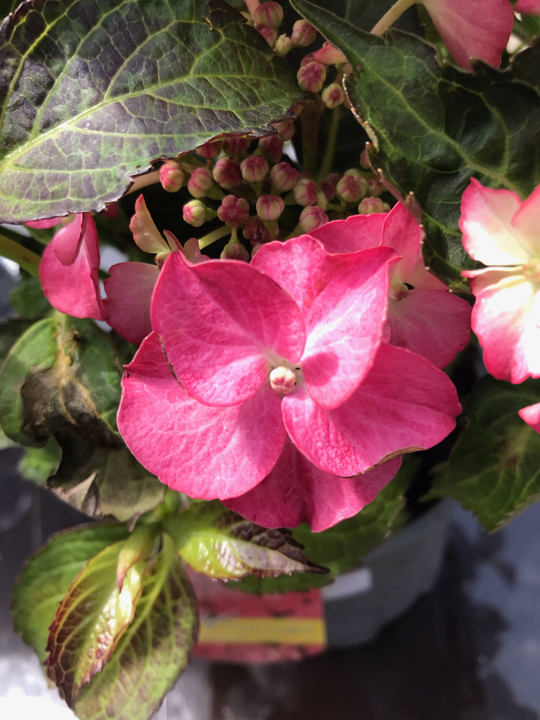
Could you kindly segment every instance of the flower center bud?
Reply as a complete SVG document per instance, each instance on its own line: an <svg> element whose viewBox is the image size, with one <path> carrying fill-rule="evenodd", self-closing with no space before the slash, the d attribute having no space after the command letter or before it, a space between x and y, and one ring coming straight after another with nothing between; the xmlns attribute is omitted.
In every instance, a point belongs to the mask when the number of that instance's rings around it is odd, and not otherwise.
<svg viewBox="0 0 540 720"><path fill-rule="evenodd" d="M526 279L538 282L540 281L540 259L535 258L526 263L523 268L523 273Z"/></svg>
<svg viewBox="0 0 540 720"><path fill-rule="evenodd" d="M290 394L294 390L296 383L296 375L294 371L284 366L279 366L272 370L269 377L271 386L273 390L281 394L286 395Z"/></svg>
<svg viewBox="0 0 540 720"><path fill-rule="evenodd" d="M396 301L400 301L404 299L409 294L409 289L406 284L400 282L396 282L391 284L389 295L390 300Z"/></svg>

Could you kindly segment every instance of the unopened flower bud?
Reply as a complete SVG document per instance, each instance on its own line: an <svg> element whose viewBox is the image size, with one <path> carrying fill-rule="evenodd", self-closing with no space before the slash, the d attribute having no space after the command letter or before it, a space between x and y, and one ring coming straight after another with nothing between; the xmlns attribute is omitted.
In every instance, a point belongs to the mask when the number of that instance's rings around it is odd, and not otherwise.
<svg viewBox="0 0 540 720"><path fill-rule="evenodd" d="M284 14L282 6L277 2L265 2L257 7L253 15L254 23L264 25L273 28L279 28L283 21Z"/></svg>
<svg viewBox="0 0 540 720"><path fill-rule="evenodd" d="M164 190L168 192L176 192L180 190L184 182L185 177L182 169L178 163L174 161L168 161L161 166L160 171L160 181Z"/></svg>
<svg viewBox="0 0 540 720"><path fill-rule="evenodd" d="M275 221L280 217L284 210L285 205L283 200L281 197L274 195L263 195L257 200L256 207L257 213L260 218L265 221Z"/></svg>
<svg viewBox="0 0 540 720"><path fill-rule="evenodd" d="M304 56L301 61L300 66L301 67L303 67L314 61L315 56L315 52L311 53L309 53Z"/></svg>
<svg viewBox="0 0 540 720"><path fill-rule="evenodd" d="M230 241L225 247L222 252L220 256L221 259L227 259L240 260L244 261L249 262L250 258L250 255L248 251L240 242L236 241Z"/></svg>
<svg viewBox="0 0 540 720"><path fill-rule="evenodd" d="M346 173L338 183L336 189L338 196L347 203L356 202L360 201L366 195L367 189L367 182L363 177L355 175L347 175Z"/></svg>
<svg viewBox="0 0 540 720"><path fill-rule="evenodd" d="M134 240L138 247L144 252L155 254L163 252L168 252L169 248L166 242L158 230L145 203L144 197L141 193L137 199L135 206L135 213L131 219L130 228L133 234Z"/></svg>
<svg viewBox="0 0 540 720"><path fill-rule="evenodd" d="M268 173L269 167L268 163L263 157L257 156L252 156L243 160L240 166L243 179L249 183L253 183L262 182Z"/></svg>
<svg viewBox="0 0 540 720"><path fill-rule="evenodd" d="M255 244L263 244L270 241L270 233L258 216L250 217L242 231L244 237L250 240L253 247Z"/></svg>
<svg viewBox="0 0 540 720"><path fill-rule="evenodd" d="M222 139L217 141L212 141L205 143L197 148L196 151L197 154L205 158L213 158L218 156L222 150L223 144Z"/></svg>
<svg viewBox="0 0 540 720"><path fill-rule="evenodd" d="M273 47L277 39L278 35L275 29L265 25L260 24L256 24L255 28L262 36L267 42L270 47Z"/></svg>
<svg viewBox="0 0 540 720"><path fill-rule="evenodd" d="M246 156L252 141L248 138L230 136L223 141L223 150L226 155L233 158L241 159Z"/></svg>
<svg viewBox="0 0 540 720"><path fill-rule="evenodd" d="M283 162L273 166L270 172L270 176L272 183L272 190L277 194L290 191L296 186L299 178L299 172L287 162Z"/></svg>
<svg viewBox="0 0 540 720"><path fill-rule="evenodd" d="M278 37L274 47L274 51L280 56L284 56L288 54L292 48L291 39L285 34L283 34Z"/></svg>
<svg viewBox="0 0 540 720"><path fill-rule="evenodd" d="M214 180L224 189L229 190L238 185L242 182L242 175L238 161L229 157L225 157L217 160L212 172Z"/></svg>
<svg viewBox="0 0 540 720"><path fill-rule="evenodd" d="M120 219L120 213L119 209L118 202L114 201L109 203L103 211L103 214L107 219L112 221Z"/></svg>
<svg viewBox="0 0 540 720"><path fill-rule="evenodd" d="M193 200L183 206L183 218L185 222L195 227L199 227L201 226L210 219L210 212L202 202L201 200Z"/></svg>
<svg viewBox="0 0 540 720"><path fill-rule="evenodd" d="M305 207L300 216L299 223L303 233L308 233L313 231L320 227L330 220L322 208L317 206Z"/></svg>
<svg viewBox="0 0 540 720"><path fill-rule="evenodd" d="M381 213L385 212L384 203L378 198L367 197L362 200L358 207L359 214L367 215L375 213Z"/></svg>
<svg viewBox="0 0 540 720"><path fill-rule="evenodd" d="M285 142L291 140L294 135L296 131L296 127L293 120L291 122L285 125L283 129L280 133L280 135Z"/></svg>
<svg viewBox="0 0 540 720"><path fill-rule="evenodd" d="M217 212L219 219L230 227L234 227L235 228L246 223L249 217L249 203L244 198L240 198L233 195L228 195L223 200Z"/></svg>
<svg viewBox="0 0 540 720"><path fill-rule="evenodd" d="M292 29L291 42L294 47L307 47L315 41L317 32L316 30L307 20L302 19L295 22Z"/></svg>
<svg viewBox="0 0 540 720"><path fill-rule="evenodd" d="M320 92L326 78L326 69L320 62L311 62L298 69L297 78L300 89L307 92L316 93Z"/></svg>
<svg viewBox="0 0 540 720"><path fill-rule="evenodd" d="M367 194L370 197L378 198L383 193L385 189L383 184L378 178L372 178L367 181L368 185L368 189Z"/></svg>
<svg viewBox="0 0 540 720"><path fill-rule="evenodd" d="M284 140L278 135L266 136L259 141L259 150L262 156L270 163L274 164L279 163L283 154Z"/></svg>
<svg viewBox="0 0 540 720"><path fill-rule="evenodd" d="M322 100L328 109L333 109L342 104L345 98L343 90L341 86L337 83L333 83L323 89L321 96Z"/></svg>
<svg viewBox="0 0 540 720"><path fill-rule="evenodd" d="M409 292L407 285L401 282L395 282L391 284L389 295L390 300L398 302L406 298Z"/></svg>
<svg viewBox="0 0 540 720"><path fill-rule="evenodd" d="M280 366L272 370L269 377L271 387L275 391L281 394L286 395L290 394L294 389L296 385L296 375L294 371L284 366Z"/></svg>
<svg viewBox="0 0 540 720"><path fill-rule="evenodd" d="M324 194L329 202L335 198L337 184L340 180L342 176L338 173L331 173L326 179L321 182L321 189Z"/></svg>
<svg viewBox="0 0 540 720"><path fill-rule="evenodd" d="M205 167L195 168L188 181L187 188L192 197L201 198L205 197L212 186L213 182L211 171Z"/></svg>
<svg viewBox="0 0 540 720"><path fill-rule="evenodd" d="M317 200L316 202L317 206L325 210L328 208L328 200L322 190L317 191Z"/></svg>
<svg viewBox="0 0 540 720"><path fill-rule="evenodd" d="M327 41L320 50L315 53L315 60L326 65L334 65L346 63L346 57L337 49L329 43Z"/></svg>
<svg viewBox="0 0 540 720"><path fill-rule="evenodd" d="M317 198L317 186L315 182L306 178L301 178L298 182L293 190L294 199L297 204L305 207L306 206L315 205Z"/></svg>

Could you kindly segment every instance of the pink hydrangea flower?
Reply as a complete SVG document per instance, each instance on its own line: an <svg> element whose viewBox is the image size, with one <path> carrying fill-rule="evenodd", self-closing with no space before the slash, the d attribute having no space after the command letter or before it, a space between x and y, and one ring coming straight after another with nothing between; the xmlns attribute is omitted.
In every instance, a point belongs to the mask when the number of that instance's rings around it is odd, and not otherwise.
<svg viewBox="0 0 540 720"><path fill-rule="evenodd" d="M476 301L472 316L472 326L484 351L484 361L488 370L495 378L521 384L528 377L540 378L540 295L538 291L540 276L540 187L524 202L512 191L487 189L474 179L463 195L460 226L463 233L463 245L472 258L489 266L484 269L462 273L470 279Z"/></svg>
<svg viewBox="0 0 540 720"><path fill-rule="evenodd" d="M391 247L401 256L401 260L391 268L387 330L389 343L408 349L430 360L436 367L444 368L469 341L471 309L466 301L448 292L446 286L426 270L421 252L422 230L411 214L403 204L397 203L390 213L352 216L343 221L334 221L309 234L323 243L328 252L335 253L353 252L366 248L384 246Z"/></svg>
<svg viewBox="0 0 540 720"><path fill-rule="evenodd" d="M540 0L519 0L515 7L515 10L520 13L533 15L540 16Z"/></svg>
<svg viewBox="0 0 540 720"><path fill-rule="evenodd" d="M399 258L392 249L379 247L339 256L328 253L317 239L305 235L285 243L273 242L261 247L251 264L227 260L192 265L179 253L170 254L161 273L152 299L152 321L155 332L145 339L125 375L118 421L121 433L136 457L165 483L196 498L227 500L244 496L233 503L246 517L264 519L266 525L295 525L306 519L319 530L359 511L397 471L398 463L380 464L410 450L431 447L451 432L460 409L454 386L442 372L414 353L382 343L389 288L388 269ZM289 468L289 479L283 478L282 468ZM325 493L316 489L328 482Z"/></svg>

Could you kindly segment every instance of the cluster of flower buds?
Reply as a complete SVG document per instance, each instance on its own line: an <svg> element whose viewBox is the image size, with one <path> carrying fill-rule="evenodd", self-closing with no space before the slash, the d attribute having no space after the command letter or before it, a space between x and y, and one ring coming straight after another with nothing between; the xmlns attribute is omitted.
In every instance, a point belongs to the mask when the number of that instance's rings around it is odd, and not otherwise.
<svg viewBox="0 0 540 720"><path fill-rule="evenodd" d="M305 20L299 20L294 23L290 36L278 32L283 22L284 15L282 6L277 2L270 1L258 5L252 12L251 18L255 28L264 38L277 55L286 56L295 47L307 47L315 41L317 33L314 27Z"/></svg>

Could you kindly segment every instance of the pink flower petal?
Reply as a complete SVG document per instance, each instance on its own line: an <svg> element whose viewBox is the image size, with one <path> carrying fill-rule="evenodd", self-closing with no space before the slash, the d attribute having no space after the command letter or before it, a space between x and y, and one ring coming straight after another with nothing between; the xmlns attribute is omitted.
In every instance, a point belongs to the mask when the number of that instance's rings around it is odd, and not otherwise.
<svg viewBox="0 0 540 720"><path fill-rule="evenodd" d="M376 213L369 215L354 215L344 220L338 220L327 223L308 235L320 241L328 252L336 254L350 253L369 248L378 247L382 244L382 231L387 214L383 213Z"/></svg>
<svg viewBox="0 0 540 720"><path fill-rule="evenodd" d="M400 348L384 345L380 349L370 374L351 398L337 409L325 411L310 398L304 386L299 383L296 390L282 400L282 411L287 432L298 449L314 464L325 472L346 477L363 473L391 457L412 450L427 449L442 441L455 427L455 419L461 410L454 385L444 373L419 356Z"/></svg>
<svg viewBox="0 0 540 720"><path fill-rule="evenodd" d="M521 239L518 232L512 225L512 219L521 206L520 198L514 193L507 190L495 190L483 187L477 180L472 179L471 183L462 196L460 227L463 233L463 245L472 258L487 265L514 265L526 263L529 258L528 252L520 243Z"/></svg>
<svg viewBox="0 0 540 720"><path fill-rule="evenodd" d="M153 253L168 252L169 248L165 240L157 228L148 209L143 195L141 194L137 199L135 206L135 213L132 217L130 223L130 229L133 234L134 241L141 250L148 253Z"/></svg>
<svg viewBox="0 0 540 720"><path fill-rule="evenodd" d="M224 408L208 407L190 398L171 373L157 336L153 332L142 343L133 361L128 365L122 382L123 392L118 415L118 427L129 448L141 463L164 483L195 498L212 499L234 497L247 492L260 482L271 470L279 458L285 439L285 432L281 418L279 396L266 384L251 398L243 404Z"/></svg>
<svg viewBox="0 0 540 720"><path fill-rule="evenodd" d="M275 528L283 527L294 528L304 522L309 524L313 532L321 532L356 514L375 499L381 489L394 478L401 464L401 458L395 458L363 475L352 478L343 478L325 473L314 466L287 439L280 457L271 473L251 491L237 498L225 501L225 505L251 521L264 527Z"/></svg>
<svg viewBox="0 0 540 720"><path fill-rule="evenodd" d="M63 217L55 217L51 218L34 221L26 222L25 225L34 229L48 229L57 225L62 221Z"/></svg>
<svg viewBox="0 0 540 720"><path fill-rule="evenodd" d="M515 6L515 11L521 13L533 15L540 16L540 0L520 0Z"/></svg>
<svg viewBox="0 0 540 720"><path fill-rule="evenodd" d="M417 264L421 248L422 232L420 227L405 205L398 202L386 216L382 232L382 245L393 248L402 259L393 268L391 274L392 281L399 281L405 283L411 283L411 276Z"/></svg>
<svg viewBox="0 0 540 720"><path fill-rule="evenodd" d="M281 364L280 357L295 363L300 359L305 342L304 321L294 301L270 278L247 263L230 260L215 260L192 266L181 253L174 252L166 260L153 296L151 313L154 328L162 340L168 357L178 378L191 396L208 405L225 406L237 404L252 396L266 380L271 364Z"/></svg>
<svg viewBox="0 0 540 720"><path fill-rule="evenodd" d="M306 317L307 339L301 366L310 396L317 403L327 409L336 408L351 396L369 372L375 358L381 339L388 303L389 282L388 277L389 264L398 259L390 248L374 248L343 256L333 256L343 261L334 273L333 278L314 301Z"/></svg>
<svg viewBox="0 0 540 720"><path fill-rule="evenodd" d="M537 432L540 433L540 403L537 403L519 410L519 416Z"/></svg>
<svg viewBox="0 0 540 720"><path fill-rule="evenodd" d="M391 344L410 350L424 357L438 368L445 368L454 358L456 353L464 349L470 339L471 317L471 306L464 300L447 292L443 293L435 290L412 289L401 301L389 301L388 320L391 330Z"/></svg>
<svg viewBox="0 0 540 720"><path fill-rule="evenodd" d="M419 288L428 290L447 291L448 287L434 275L425 267L422 255L420 254L417 261L417 264L410 278L410 284L415 288Z"/></svg>
<svg viewBox="0 0 540 720"><path fill-rule="evenodd" d="M537 292L536 283L524 279L521 269L489 268L484 270L462 273L471 279L471 284L476 300L472 315L472 327L480 342L484 353L484 362L489 372L498 379L509 381L516 384L522 382L529 376L540 378L540 296Z"/></svg>
<svg viewBox="0 0 540 720"><path fill-rule="evenodd" d="M126 262L113 265L110 269L110 277L104 280L104 286L107 297L102 301L108 314L108 324L130 343L139 344L152 330L150 315L150 304L153 291L159 275L159 270L157 266L151 264L136 262Z"/></svg>
<svg viewBox="0 0 540 720"><path fill-rule="evenodd" d="M422 0L442 38L458 64L467 69L472 70L470 59L478 58L495 67L500 67L502 55L513 29L514 16L510 0L490 0L488 8L485 0Z"/></svg>
<svg viewBox="0 0 540 720"><path fill-rule="evenodd" d="M540 254L540 186L538 186L528 199L522 203L520 208L512 219L512 226L518 231L522 244L528 249L530 254L537 258Z"/></svg>
<svg viewBox="0 0 540 720"><path fill-rule="evenodd" d="M44 293L53 306L61 312L80 318L92 318L105 321L107 315L101 299L98 273L100 261L99 246L95 222L88 213L77 216L75 220L59 232L45 249L40 267L40 278ZM72 263L66 262L72 258Z"/></svg>

